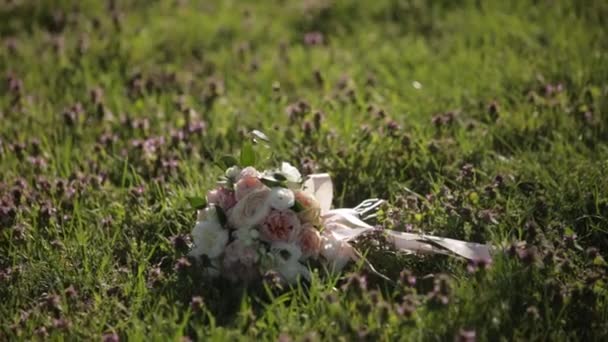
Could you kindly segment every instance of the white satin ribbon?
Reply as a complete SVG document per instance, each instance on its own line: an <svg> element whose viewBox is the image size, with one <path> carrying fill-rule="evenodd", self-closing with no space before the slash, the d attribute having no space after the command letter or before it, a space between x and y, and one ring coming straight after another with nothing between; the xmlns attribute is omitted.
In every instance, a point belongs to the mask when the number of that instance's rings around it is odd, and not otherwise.
<svg viewBox="0 0 608 342"><path fill-rule="evenodd" d="M365 233L378 229L364 222L361 218L367 219L376 216L367 214L374 211L385 201L376 199L367 200L354 208L330 209L333 198L333 185L329 174L311 174L304 185L304 191L310 193L319 201L325 231L338 241L347 242L351 241ZM396 249L408 253L453 254L473 261L491 261L490 249L487 245L428 235L408 233L389 230L383 230Z"/></svg>

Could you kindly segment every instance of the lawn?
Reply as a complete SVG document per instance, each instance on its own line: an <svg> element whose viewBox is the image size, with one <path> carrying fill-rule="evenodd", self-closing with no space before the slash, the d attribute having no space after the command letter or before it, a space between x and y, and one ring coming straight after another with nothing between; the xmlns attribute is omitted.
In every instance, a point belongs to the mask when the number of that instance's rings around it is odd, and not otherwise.
<svg viewBox="0 0 608 342"><path fill-rule="evenodd" d="M273 341L360 340L608 340L608 71L608 2L600 0L576 1L331 0L279 1L145 1L0 0L0 180L0 340L269 340ZM406 255L388 248L381 233L363 238L356 245L376 268L395 282L388 282L354 262L341 275L314 272L312 281L287 288L272 278L246 288L228 281L203 279L187 253L196 216L187 198L204 195L223 172L215 163L225 154L237 154L255 129L270 137L274 159L291 162L305 174L330 172L336 188L334 207L353 207L366 198L379 197L388 201L374 224L382 228L424 233L494 245L493 260L488 264L469 263L455 257Z"/></svg>

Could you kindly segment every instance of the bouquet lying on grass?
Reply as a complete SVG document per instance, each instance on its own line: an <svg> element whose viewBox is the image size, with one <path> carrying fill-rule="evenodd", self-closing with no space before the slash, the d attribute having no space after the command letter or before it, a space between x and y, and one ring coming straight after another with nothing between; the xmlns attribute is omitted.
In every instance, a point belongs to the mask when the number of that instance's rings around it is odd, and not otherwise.
<svg viewBox="0 0 608 342"><path fill-rule="evenodd" d="M205 274L212 277L219 276L246 283L254 281L269 271L277 272L285 282L292 283L301 277L309 280L309 265L319 265L334 271L339 271L350 261L362 257L349 242L363 234L376 229L363 221L375 216L374 212L384 201L375 199L366 200L354 209L330 209L333 196L333 187L329 174L313 174L304 180L299 171L289 163L283 162L279 168L260 171L251 166L243 167L233 165L228 168L218 187L207 193L206 204L199 198L197 223L192 232L194 246L189 255L204 259ZM489 248L484 245L437 237L386 230L387 237L398 250L411 253L435 253L452 254L472 260L490 260Z"/></svg>

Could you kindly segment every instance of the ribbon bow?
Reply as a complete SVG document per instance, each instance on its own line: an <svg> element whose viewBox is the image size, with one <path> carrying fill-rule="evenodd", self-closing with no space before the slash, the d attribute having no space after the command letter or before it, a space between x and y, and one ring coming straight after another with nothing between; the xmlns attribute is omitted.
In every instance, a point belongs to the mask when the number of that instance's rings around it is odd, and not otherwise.
<svg viewBox="0 0 608 342"><path fill-rule="evenodd" d="M386 201L379 199L369 199L364 201L355 208L330 209L333 198L333 184L328 173L310 175L304 185L304 190L312 195L319 201L326 234L330 234L335 240L346 243L364 234L378 229L363 221L375 217L375 210ZM488 245L423 234L408 233L389 230L382 230L397 250L408 253L445 254L459 256L472 261L491 260L490 249ZM358 253L348 244L350 258L356 261L359 257ZM336 267L340 268L346 263L342 263Z"/></svg>

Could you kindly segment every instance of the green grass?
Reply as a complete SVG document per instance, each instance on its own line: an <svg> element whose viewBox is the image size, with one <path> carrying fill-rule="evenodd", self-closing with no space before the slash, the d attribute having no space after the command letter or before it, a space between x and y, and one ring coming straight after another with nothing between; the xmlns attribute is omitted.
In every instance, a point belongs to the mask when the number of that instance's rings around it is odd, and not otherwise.
<svg viewBox="0 0 608 342"><path fill-rule="evenodd" d="M0 72L5 79L0 88L0 340L30 340L34 337L75 340L98 340L114 333L124 340L178 340L184 336L201 340L450 340L472 330L479 340L605 340L608 336L608 291L606 283L608 234L608 4L604 1L436 1L400 0L352 1L114 1L46 1L4 0L0 2ZM172 244L171 237L189 234L195 219L186 197L204 194L221 172L211 158L238 151L252 128L262 130L271 137L277 157L310 172L327 171L334 177L337 195L334 206L352 206L369 197L381 197L390 201L377 223L389 229L406 229L496 245L498 250L489 268L470 272L462 260L439 257L403 256L383 247L381 235L358 243L378 270L399 281L392 285L368 274L366 286L359 283L364 270L354 264L343 277L316 274L311 284L280 290L269 286L244 289L232 284L202 280L193 267L179 271L173 266L187 251ZM321 45L307 45L305 35L318 30L324 37ZM418 278L412 287L399 275L405 269ZM202 308L192 308L191 299L201 295Z"/></svg>

